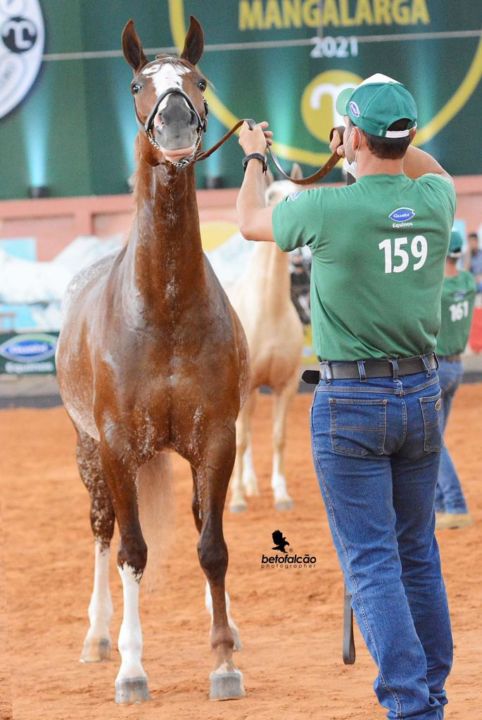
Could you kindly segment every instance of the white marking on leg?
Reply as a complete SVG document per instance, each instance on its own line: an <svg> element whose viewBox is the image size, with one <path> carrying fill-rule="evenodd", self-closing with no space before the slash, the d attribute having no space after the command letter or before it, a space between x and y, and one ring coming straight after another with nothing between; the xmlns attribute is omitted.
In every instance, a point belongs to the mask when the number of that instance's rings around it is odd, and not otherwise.
<svg viewBox="0 0 482 720"><path fill-rule="evenodd" d="M283 468L284 466L282 452L280 451L275 451L273 458L273 470L271 480L271 486L273 491L275 502L291 502L290 496L288 495L286 478L283 472Z"/></svg>
<svg viewBox="0 0 482 720"><path fill-rule="evenodd" d="M234 650L241 650L242 647L238 628L230 613L230 599L229 595L226 591L225 593L226 611L228 620L228 624L233 634L234 640ZM213 625L213 603L209 583L206 581L205 590L205 606L211 618L211 629Z"/></svg>
<svg viewBox="0 0 482 720"><path fill-rule="evenodd" d="M140 580L131 566L126 564L118 568L122 580L124 605L123 612L123 619L119 635L118 646L121 657L121 665L116 680L116 684L125 680L143 678L147 677L141 662L143 645L141 624L139 614L139 600Z"/></svg>
<svg viewBox="0 0 482 720"><path fill-rule="evenodd" d="M110 548L103 548L98 541L95 545L95 561L94 584L88 610L90 625L85 638L81 661L87 662L104 659L109 656L110 648L110 632L109 628L113 613L113 609L109 583L109 572ZM101 644L102 640L106 645L103 658Z"/></svg>

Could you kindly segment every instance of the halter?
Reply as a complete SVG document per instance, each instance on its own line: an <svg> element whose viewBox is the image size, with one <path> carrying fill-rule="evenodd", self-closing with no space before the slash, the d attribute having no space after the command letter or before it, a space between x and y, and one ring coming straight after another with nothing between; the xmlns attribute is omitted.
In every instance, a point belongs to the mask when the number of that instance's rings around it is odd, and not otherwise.
<svg viewBox="0 0 482 720"><path fill-rule="evenodd" d="M191 155L178 162L176 161L167 161L173 165L180 168L184 168L197 159L196 154L199 148L201 141L203 132L206 132L208 107L207 103L204 99L205 117L202 118L189 97L181 88L175 87L169 88L160 95L144 123L141 120L138 114L136 104L134 98L134 105L136 117L139 126L145 131L147 138L151 145L161 152L164 151L154 138L152 130L155 117L162 102L168 95L175 94L179 95L184 99L195 116L197 120L198 128L197 126L198 137L193 151Z"/></svg>

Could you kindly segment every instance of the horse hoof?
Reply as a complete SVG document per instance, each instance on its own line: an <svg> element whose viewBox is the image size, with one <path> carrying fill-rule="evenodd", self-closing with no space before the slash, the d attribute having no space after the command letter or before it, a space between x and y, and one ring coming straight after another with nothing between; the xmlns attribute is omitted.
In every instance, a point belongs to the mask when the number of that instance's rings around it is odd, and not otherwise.
<svg viewBox="0 0 482 720"><path fill-rule="evenodd" d="M103 661L110 660L112 647L111 642L108 638L101 638L103 639L85 640L80 659L81 662L86 663L102 662Z"/></svg>
<svg viewBox="0 0 482 720"><path fill-rule="evenodd" d="M144 702L150 700L150 697L146 678L140 677L136 678L122 680L115 683L115 702L121 704L128 704Z"/></svg>
<svg viewBox="0 0 482 720"><path fill-rule="evenodd" d="M247 505L244 501L240 501L230 505L230 511L234 513L238 513L245 512L247 509Z"/></svg>
<svg viewBox="0 0 482 720"><path fill-rule="evenodd" d="M227 700L240 698L245 695L242 673L238 669L230 671L215 671L210 674L210 700Z"/></svg>
<svg viewBox="0 0 482 720"><path fill-rule="evenodd" d="M290 499L287 499L283 500L279 500L275 502L275 509L278 511L287 511L292 509L294 504L292 500Z"/></svg>

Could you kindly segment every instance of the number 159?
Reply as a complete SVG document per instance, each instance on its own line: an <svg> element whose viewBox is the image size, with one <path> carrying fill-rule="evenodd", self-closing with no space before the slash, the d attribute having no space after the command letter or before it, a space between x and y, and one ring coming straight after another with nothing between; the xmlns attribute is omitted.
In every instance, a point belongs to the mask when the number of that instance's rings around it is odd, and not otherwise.
<svg viewBox="0 0 482 720"><path fill-rule="evenodd" d="M385 263L385 273L399 273L405 271L409 266L410 260L414 260L412 267L414 271L418 270L424 265L427 258L428 250L428 246L426 238L422 235L416 235L411 242L409 248L405 249L409 241L407 237L394 238L394 240L386 239L379 243L378 247L384 251ZM393 264L397 258L400 262L397 264Z"/></svg>

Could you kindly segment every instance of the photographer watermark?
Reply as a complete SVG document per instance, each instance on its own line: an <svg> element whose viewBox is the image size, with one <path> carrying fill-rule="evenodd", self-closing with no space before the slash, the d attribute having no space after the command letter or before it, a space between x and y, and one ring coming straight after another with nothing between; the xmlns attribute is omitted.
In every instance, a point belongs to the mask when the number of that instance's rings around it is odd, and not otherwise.
<svg viewBox="0 0 482 720"><path fill-rule="evenodd" d="M316 567L317 557L309 553L299 554L292 549L288 541L281 531L278 529L272 533L272 538L274 545L271 549L277 551L277 554L273 554L267 555L263 553L261 557L260 569L285 568L295 568L300 569ZM289 546L289 550L285 549Z"/></svg>

